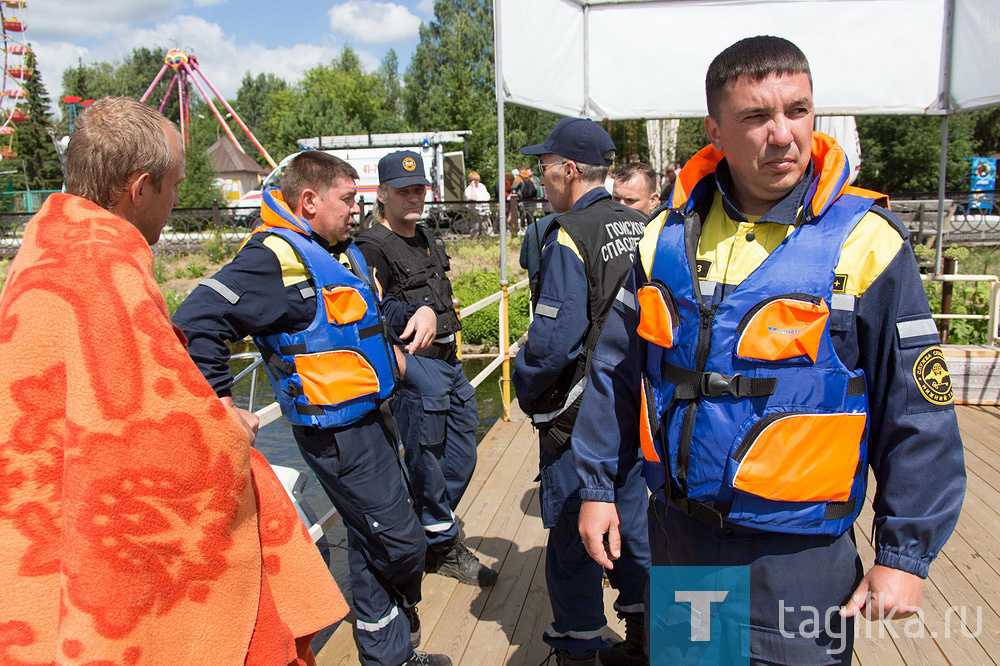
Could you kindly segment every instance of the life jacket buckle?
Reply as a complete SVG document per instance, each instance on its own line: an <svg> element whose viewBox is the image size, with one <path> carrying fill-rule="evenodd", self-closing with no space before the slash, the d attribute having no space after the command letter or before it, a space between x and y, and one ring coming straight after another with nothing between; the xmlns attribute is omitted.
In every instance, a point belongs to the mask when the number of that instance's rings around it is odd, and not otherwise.
<svg viewBox="0 0 1000 666"><path fill-rule="evenodd" d="M707 397L717 398L727 393L734 397L739 397L738 392L739 379L742 377L738 374L730 376L724 375L718 372L706 372L702 374L700 390L701 394Z"/></svg>

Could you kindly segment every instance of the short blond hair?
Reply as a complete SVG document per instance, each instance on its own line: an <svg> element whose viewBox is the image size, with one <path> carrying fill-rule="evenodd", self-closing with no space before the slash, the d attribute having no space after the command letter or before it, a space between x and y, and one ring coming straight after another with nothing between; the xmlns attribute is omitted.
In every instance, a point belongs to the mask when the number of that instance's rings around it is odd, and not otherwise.
<svg viewBox="0 0 1000 666"><path fill-rule="evenodd" d="M109 210L115 206L128 186L129 179L136 173L148 173L152 184L157 191L161 189L164 178L174 163L168 132L177 132L176 127L160 113L136 100L125 97L107 97L94 102L77 118L66 153L66 190Z"/></svg>

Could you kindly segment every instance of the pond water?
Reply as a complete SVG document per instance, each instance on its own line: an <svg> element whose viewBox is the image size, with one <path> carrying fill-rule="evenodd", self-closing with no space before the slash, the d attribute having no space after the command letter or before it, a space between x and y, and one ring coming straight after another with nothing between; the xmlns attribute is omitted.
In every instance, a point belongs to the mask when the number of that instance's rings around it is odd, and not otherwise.
<svg viewBox="0 0 1000 666"><path fill-rule="evenodd" d="M257 436L256 447L270 463L290 467L305 473L309 479L303 492L305 498L318 515L323 515L331 505L323 490L301 457L293 437L291 427L283 417L261 429ZM500 371L499 367L478 387L476 392L481 422L476 434L478 444L502 415L502 402L499 385ZM256 394L256 410L273 401L273 394L263 368L258 371ZM463 370L470 381L488 364L490 359L474 358L463 361ZM245 408L249 400L250 380L248 376L234 387L234 399L238 405ZM235 360L229 363L234 375L250 363L245 360ZM252 351L252 346L236 348L235 352Z"/></svg>

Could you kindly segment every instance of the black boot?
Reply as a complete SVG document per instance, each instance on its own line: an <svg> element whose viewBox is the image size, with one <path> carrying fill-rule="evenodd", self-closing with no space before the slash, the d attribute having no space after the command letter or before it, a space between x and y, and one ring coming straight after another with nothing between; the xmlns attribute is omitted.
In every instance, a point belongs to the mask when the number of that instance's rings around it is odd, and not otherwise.
<svg viewBox="0 0 1000 666"><path fill-rule="evenodd" d="M402 607L403 612L409 621L410 625L410 640L413 650L420 646L421 639L421 629L419 616L416 605L412 607Z"/></svg>
<svg viewBox="0 0 1000 666"><path fill-rule="evenodd" d="M632 619L626 618L626 637L624 641L618 642L600 649L599 656L601 663L605 666L636 666L649 665L649 660L644 653L645 627L643 619Z"/></svg>
<svg viewBox="0 0 1000 666"><path fill-rule="evenodd" d="M409 658L404 662L402 666L452 666L452 662L450 658L445 655L439 654L430 654L415 650Z"/></svg>
<svg viewBox="0 0 1000 666"><path fill-rule="evenodd" d="M498 573L481 563L462 541L456 540L448 550L435 552L433 568L428 567L428 571L432 571L441 575L454 578L462 583L482 587L490 587L494 585L498 577ZM429 554L428 563L432 559Z"/></svg>

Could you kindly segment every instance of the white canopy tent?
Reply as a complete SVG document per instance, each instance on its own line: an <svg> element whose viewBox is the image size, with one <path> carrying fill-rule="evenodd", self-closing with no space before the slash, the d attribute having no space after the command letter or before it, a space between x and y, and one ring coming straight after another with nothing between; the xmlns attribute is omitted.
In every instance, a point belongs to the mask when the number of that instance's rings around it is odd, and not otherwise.
<svg viewBox="0 0 1000 666"><path fill-rule="evenodd" d="M565 115L617 120L625 119L701 117L705 115L704 75L715 54L741 38L762 34L784 37L796 43L809 59L814 81L814 95L817 114L930 114L943 116L940 198L944 196L948 114L1000 105L1000 3L996 0L494 0L496 74L498 95L499 172L504 173L503 103L507 102Z"/></svg>

